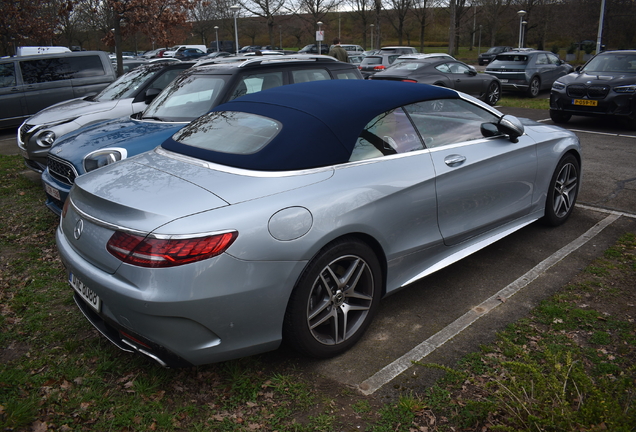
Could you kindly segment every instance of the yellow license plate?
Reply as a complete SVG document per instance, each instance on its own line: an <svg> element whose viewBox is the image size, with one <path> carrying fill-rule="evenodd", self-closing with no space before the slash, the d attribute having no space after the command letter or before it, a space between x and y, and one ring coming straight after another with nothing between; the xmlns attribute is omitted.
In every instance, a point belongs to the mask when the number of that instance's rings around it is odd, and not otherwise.
<svg viewBox="0 0 636 432"><path fill-rule="evenodd" d="M598 105L598 101L594 100L574 99L573 98L572 103L573 105L592 106L596 106Z"/></svg>

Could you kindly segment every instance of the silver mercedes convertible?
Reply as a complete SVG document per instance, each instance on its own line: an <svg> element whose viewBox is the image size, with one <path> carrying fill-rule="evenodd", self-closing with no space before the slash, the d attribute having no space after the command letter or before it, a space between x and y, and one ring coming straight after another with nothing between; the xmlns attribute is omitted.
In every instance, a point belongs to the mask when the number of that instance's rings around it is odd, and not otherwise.
<svg viewBox="0 0 636 432"><path fill-rule="evenodd" d="M335 80L289 85L248 95L219 106L146 153L103 167L78 178L65 204L56 238L76 303L89 321L105 336L122 349L139 352L169 367L217 362L276 349L283 340L305 355L321 358L342 354L360 339L376 313L381 299L537 220L556 227L566 221L573 210L581 178L581 152L578 137L563 129L505 115L476 99L449 89L420 84L382 81Z"/></svg>

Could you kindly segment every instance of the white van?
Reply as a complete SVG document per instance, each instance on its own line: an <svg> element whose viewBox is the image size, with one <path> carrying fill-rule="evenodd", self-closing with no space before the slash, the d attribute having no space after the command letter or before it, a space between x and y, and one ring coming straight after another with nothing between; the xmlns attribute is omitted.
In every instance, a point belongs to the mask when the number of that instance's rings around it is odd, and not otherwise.
<svg viewBox="0 0 636 432"><path fill-rule="evenodd" d="M41 54L54 54L67 52L71 52L70 48L59 46L25 46L23 47L18 47L16 51L16 56L38 55Z"/></svg>
<svg viewBox="0 0 636 432"><path fill-rule="evenodd" d="M168 50L164 51L162 58L163 57L175 57L175 54L181 49L191 48L195 48L199 49L205 53L207 49L206 45L179 45L168 49Z"/></svg>

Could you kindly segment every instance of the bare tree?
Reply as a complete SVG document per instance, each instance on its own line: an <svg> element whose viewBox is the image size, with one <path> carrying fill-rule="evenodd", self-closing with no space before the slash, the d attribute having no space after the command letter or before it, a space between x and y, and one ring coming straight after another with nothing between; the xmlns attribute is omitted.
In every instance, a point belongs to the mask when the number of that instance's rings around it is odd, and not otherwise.
<svg viewBox="0 0 636 432"><path fill-rule="evenodd" d="M366 45L367 37L367 33L369 26L373 21L372 14L374 4L374 0L347 0L346 4L349 5L352 10L351 13L355 21L359 22L361 29L361 39Z"/></svg>
<svg viewBox="0 0 636 432"><path fill-rule="evenodd" d="M282 10L285 5L285 0L243 0L241 3L244 8L252 14L265 19L267 24L269 40L269 45L275 45L275 37L274 33L275 23L275 16Z"/></svg>
<svg viewBox="0 0 636 432"><path fill-rule="evenodd" d="M403 45L404 29L404 25L407 15L410 11L412 6L412 0L386 0L387 7L386 8L386 15L389 22L393 28L398 38L399 45Z"/></svg>

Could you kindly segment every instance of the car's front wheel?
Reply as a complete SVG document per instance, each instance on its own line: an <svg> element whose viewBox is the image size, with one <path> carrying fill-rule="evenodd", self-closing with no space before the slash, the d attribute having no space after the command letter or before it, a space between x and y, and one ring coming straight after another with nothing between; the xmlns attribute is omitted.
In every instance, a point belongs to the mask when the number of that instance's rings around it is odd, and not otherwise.
<svg viewBox="0 0 636 432"><path fill-rule="evenodd" d="M496 105L500 99L501 95L501 89L499 83L495 81L491 82L485 95L483 100L489 105L492 106Z"/></svg>
<svg viewBox="0 0 636 432"><path fill-rule="evenodd" d="M538 96L540 91L540 81L538 77L533 77L528 88L527 92L528 96L533 98Z"/></svg>
<svg viewBox="0 0 636 432"><path fill-rule="evenodd" d="M550 110L550 116L552 120L556 123L560 124L564 124L568 122L572 116L569 114L556 110Z"/></svg>
<svg viewBox="0 0 636 432"><path fill-rule="evenodd" d="M580 165L576 157L571 154L566 154L560 161L552 177L550 182L546 201L545 214L542 220L545 224L552 226L557 226L563 224L569 217L575 205L578 193L580 178Z"/></svg>
<svg viewBox="0 0 636 432"><path fill-rule="evenodd" d="M323 358L335 356L349 349L360 339L370 324L378 306L382 290L382 275L378 259L370 247L357 239L350 238L337 241L327 246L311 261L298 282L289 301L284 322L284 340L301 353L312 357Z"/></svg>

